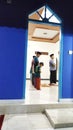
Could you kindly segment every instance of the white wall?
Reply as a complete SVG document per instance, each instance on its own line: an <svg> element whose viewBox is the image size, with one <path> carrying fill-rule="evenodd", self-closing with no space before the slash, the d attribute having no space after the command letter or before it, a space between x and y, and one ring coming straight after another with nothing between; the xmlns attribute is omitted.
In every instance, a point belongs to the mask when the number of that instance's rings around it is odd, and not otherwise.
<svg viewBox="0 0 73 130"><path fill-rule="evenodd" d="M41 78L44 79L49 79L49 73L50 75L49 70L49 58L50 60L49 56L52 52L53 54L54 52L55 58L56 56L59 62L59 54L58 54L60 43L59 42L55 43L41 42L32 41L28 41L28 45L27 56L27 73L26 78L30 78L30 68L33 54L34 55L35 55L35 51L47 52L50 54L48 55L41 55L39 59L39 61L40 61L44 62L44 66L42 68Z"/></svg>

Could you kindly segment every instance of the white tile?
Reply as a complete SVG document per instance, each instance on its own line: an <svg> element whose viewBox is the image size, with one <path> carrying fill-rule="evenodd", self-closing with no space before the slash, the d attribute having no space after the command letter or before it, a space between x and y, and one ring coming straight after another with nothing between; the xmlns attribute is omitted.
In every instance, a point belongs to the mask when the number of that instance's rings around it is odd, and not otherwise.
<svg viewBox="0 0 73 130"><path fill-rule="evenodd" d="M29 114L28 117L29 121L30 120L33 125L34 129L35 129L38 128L36 129L40 128L42 129L43 128L49 128L47 127L51 128L51 126L47 118L44 114L40 113L35 113L37 114Z"/></svg>
<svg viewBox="0 0 73 130"><path fill-rule="evenodd" d="M31 85L30 80L27 80L26 83L26 94L25 103L33 103L34 104L39 103L37 104L44 103L42 104L46 103L57 102L58 100L58 86L45 87L41 87L41 90L37 90ZM48 84L49 81L45 80L40 81L44 84Z"/></svg>
<svg viewBox="0 0 73 130"><path fill-rule="evenodd" d="M45 115L41 113L36 113L38 114L34 113L36 114L32 114L18 115L7 115L5 118L3 125L2 130L21 130L19 129L24 130L28 130L41 129L45 128L45 129L49 127L50 129L51 127L51 126L48 120Z"/></svg>
<svg viewBox="0 0 73 130"><path fill-rule="evenodd" d="M32 125L28 120L26 117L27 116L14 116L9 119L5 121L4 121L3 125L2 130L21 130L19 129L24 130L32 130Z"/></svg>

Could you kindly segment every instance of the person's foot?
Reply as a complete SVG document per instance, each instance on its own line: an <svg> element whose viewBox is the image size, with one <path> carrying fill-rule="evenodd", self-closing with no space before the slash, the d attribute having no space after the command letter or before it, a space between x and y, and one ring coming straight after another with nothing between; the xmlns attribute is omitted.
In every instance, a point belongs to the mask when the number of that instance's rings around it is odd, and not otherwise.
<svg viewBox="0 0 73 130"><path fill-rule="evenodd" d="M54 86L58 86L55 82L53 85Z"/></svg>
<svg viewBox="0 0 73 130"><path fill-rule="evenodd" d="M52 86L52 84L47 84L50 86Z"/></svg>

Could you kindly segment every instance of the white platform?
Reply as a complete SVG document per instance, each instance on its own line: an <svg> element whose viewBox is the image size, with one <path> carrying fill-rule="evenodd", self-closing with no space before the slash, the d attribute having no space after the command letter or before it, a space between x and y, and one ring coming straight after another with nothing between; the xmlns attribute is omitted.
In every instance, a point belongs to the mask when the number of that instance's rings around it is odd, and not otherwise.
<svg viewBox="0 0 73 130"><path fill-rule="evenodd" d="M73 127L73 108L63 108L65 109L61 108L63 109L46 109L45 111L46 115L48 118L50 122L54 129L55 128L60 128L69 127Z"/></svg>
<svg viewBox="0 0 73 130"><path fill-rule="evenodd" d="M29 114L19 114L21 115L17 114L19 115L14 114L10 115L6 115L4 121L2 128L2 130L54 130L54 129L51 125L49 121L45 115L41 113L31 113ZM69 128L59 128L56 130L73 130L73 127Z"/></svg>

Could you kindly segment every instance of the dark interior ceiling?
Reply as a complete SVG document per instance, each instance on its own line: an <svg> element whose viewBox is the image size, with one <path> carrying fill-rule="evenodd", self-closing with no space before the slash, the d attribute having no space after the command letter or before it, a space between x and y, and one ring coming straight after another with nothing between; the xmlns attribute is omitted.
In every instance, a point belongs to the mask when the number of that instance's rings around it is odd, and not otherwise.
<svg viewBox="0 0 73 130"><path fill-rule="evenodd" d="M10 4L7 3L7 0L0 0L0 26L8 26L12 27L23 28L27 27L26 19L28 18L28 14L32 13L32 12L46 4L62 19L63 23L63 27L65 32L73 33L73 0L12 0L12 3Z"/></svg>

